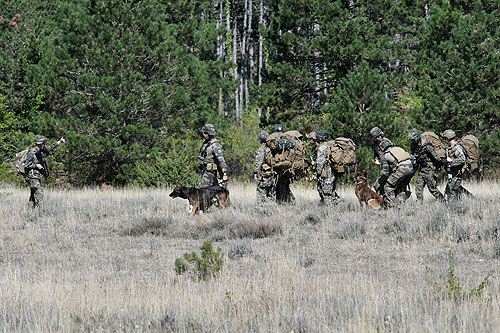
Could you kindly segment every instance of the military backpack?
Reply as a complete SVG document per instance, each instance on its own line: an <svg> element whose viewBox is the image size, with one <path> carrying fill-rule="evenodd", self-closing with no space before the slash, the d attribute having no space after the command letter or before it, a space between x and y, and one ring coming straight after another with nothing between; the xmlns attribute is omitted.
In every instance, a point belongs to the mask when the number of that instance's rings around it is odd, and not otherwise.
<svg viewBox="0 0 500 333"><path fill-rule="evenodd" d="M446 158L446 145L441 141L436 133L429 131L421 134L422 139L430 143L433 147L440 159L444 161Z"/></svg>
<svg viewBox="0 0 500 333"><path fill-rule="evenodd" d="M295 130L284 132L276 132L269 135L266 139L266 152L265 163L271 166L272 170L278 173L285 174L289 174L293 176L297 175L303 172L306 167L304 146L302 140L302 134Z"/></svg>
<svg viewBox="0 0 500 333"><path fill-rule="evenodd" d="M471 134L467 134L461 138L458 142L464 149L466 156L466 166L471 172L479 168L479 140L475 136Z"/></svg>
<svg viewBox="0 0 500 333"><path fill-rule="evenodd" d="M355 152L356 146L352 139L343 137L339 137L335 139L328 141L327 145L329 149L329 159L332 166L337 172L345 172L345 169L355 165L356 163L356 159Z"/></svg>
<svg viewBox="0 0 500 333"><path fill-rule="evenodd" d="M14 166L17 171L21 176L25 176L26 175L25 162L28 154L30 150L30 146L24 150L20 152L16 153L14 160Z"/></svg>

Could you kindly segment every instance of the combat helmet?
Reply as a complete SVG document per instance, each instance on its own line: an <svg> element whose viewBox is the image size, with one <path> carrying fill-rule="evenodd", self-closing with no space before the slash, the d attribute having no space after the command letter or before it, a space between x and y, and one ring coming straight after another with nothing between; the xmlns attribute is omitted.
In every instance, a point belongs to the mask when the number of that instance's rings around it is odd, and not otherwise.
<svg viewBox="0 0 500 333"><path fill-rule="evenodd" d="M445 131L441 133L441 137L442 136L447 139L450 140L454 138L455 138L456 134L454 130L450 129L449 129L445 130Z"/></svg>
<svg viewBox="0 0 500 333"><path fill-rule="evenodd" d="M322 130L318 130L316 131L315 132L315 141L323 142L329 140L330 136L330 134L326 131Z"/></svg>
<svg viewBox="0 0 500 333"><path fill-rule="evenodd" d="M282 132L284 132L284 127L283 125L278 123L279 124L274 124L271 130L271 133Z"/></svg>
<svg viewBox="0 0 500 333"><path fill-rule="evenodd" d="M209 135L214 136L216 133L216 129L214 125L212 124L206 124L202 127L201 132L204 133L205 133Z"/></svg>
<svg viewBox="0 0 500 333"><path fill-rule="evenodd" d="M392 142L389 139L385 138L383 139L382 139L379 145L380 150L383 152L387 150L389 148L393 146Z"/></svg>
<svg viewBox="0 0 500 333"><path fill-rule="evenodd" d="M36 135L34 139L34 143L38 145L41 144L46 143L47 139L44 135Z"/></svg>
<svg viewBox="0 0 500 333"><path fill-rule="evenodd" d="M371 136L375 139L375 138L384 134L382 130L378 127L373 127L370 131Z"/></svg>
<svg viewBox="0 0 500 333"><path fill-rule="evenodd" d="M415 128L413 128L408 131L407 138L412 141L416 141L420 139L421 138L421 134L419 130Z"/></svg>
<svg viewBox="0 0 500 333"><path fill-rule="evenodd" d="M262 130L258 133L257 138L257 140L261 143L265 142L267 138L269 135L266 131Z"/></svg>

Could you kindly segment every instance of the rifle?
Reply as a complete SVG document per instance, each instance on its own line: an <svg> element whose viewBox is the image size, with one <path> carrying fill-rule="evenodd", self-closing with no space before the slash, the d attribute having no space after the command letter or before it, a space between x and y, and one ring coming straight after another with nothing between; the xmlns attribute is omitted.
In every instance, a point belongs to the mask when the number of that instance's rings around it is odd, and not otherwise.
<svg viewBox="0 0 500 333"><path fill-rule="evenodd" d="M448 149L445 150L446 156L446 165L445 169L447 174L447 183L445 188L443 197L443 201L447 201L448 199L449 194L450 190L450 184L452 177L451 168L451 164L449 161L448 163L449 151Z"/></svg>

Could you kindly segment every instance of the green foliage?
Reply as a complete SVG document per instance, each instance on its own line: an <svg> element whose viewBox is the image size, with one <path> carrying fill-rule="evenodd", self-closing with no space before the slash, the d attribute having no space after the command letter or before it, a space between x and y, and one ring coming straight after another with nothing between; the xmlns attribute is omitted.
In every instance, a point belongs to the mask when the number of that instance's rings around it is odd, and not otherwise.
<svg viewBox="0 0 500 333"><path fill-rule="evenodd" d="M485 289L490 283L489 279L493 275L494 271L489 272L479 285L469 290L465 289L461 284L458 277L455 272L456 263L452 251L449 252L448 269L447 279L441 283L431 280L429 276L430 270L427 266L426 269L426 275L424 278L428 285L435 291L441 295L454 301L469 300L469 299L481 297Z"/></svg>
<svg viewBox="0 0 500 333"><path fill-rule="evenodd" d="M200 245L201 256L194 252L190 253L185 253L182 258L177 258L175 262L175 270L177 274L192 273L199 280L207 280L218 275L223 267L223 255L222 251L219 247L216 253L214 250L211 241L205 241L201 247Z"/></svg>
<svg viewBox="0 0 500 333"><path fill-rule="evenodd" d="M168 148L166 152L153 152L146 155L144 160L137 161L132 173L134 178L131 182L132 185L151 187L165 186L182 184L185 185L194 185L199 179L197 172L197 166L195 156L195 150L193 146L183 146L181 142L175 142Z"/></svg>
<svg viewBox="0 0 500 333"><path fill-rule="evenodd" d="M240 180L245 180L252 176L253 176L253 163L255 159L255 153L259 146L259 142L257 140L257 135L259 131L258 121L256 110L246 112L243 116L243 121L242 126L233 126L226 129L220 133L221 142L223 146L225 159L230 169L229 171L231 175Z"/></svg>
<svg viewBox="0 0 500 333"><path fill-rule="evenodd" d="M358 156L362 169L375 170L370 158L368 129L378 125L395 144L407 148L406 131L412 127L437 132L453 127L459 135L470 132L479 138L486 169L500 166L500 128L500 84L499 78L500 4L493 1L443 1L435 2L394 0L350 2L325 0L267 0L266 22L259 24L255 10L248 42L252 43L255 59L243 59L242 43L237 43L237 60L232 58L233 27L243 37L243 3L235 1L223 1L223 17L229 14L230 28L223 23L217 30L218 8L212 1L173 0L169 1L147 0L137 2L77 0L49 2L18 0L2 2L0 28L0 160L5 165L14 153L25 147L34 134L42 133L54 140L63 135L69 140L64 148L54 152L54 161L64 161L56 174L75 185L102 183L152 185L191 181L194 170L187 157L201 125L207 121L217 124L232 178L244 179L249 175L257 144L255 137L260 125L265 126L278 122L305 133L322 128L329 130L334 136L350 136L358 146ZM235 82L230 78L229 69L241 69L254 75L248 79L249 102L243 124L230 123L235 117ZM264 63L261 86L256 83L258 32L263 32ZM165 141L173 138L190 149L185 153L164 148ZM178 167L177 158L189 164L176 173L162 171L166 167ZM225 116L218 112L220 90L224 106ZM225 55L218 53L217 44L225 45ZM259 120L254 113L257 108L263 111ZM8 178L2 170L0 179Z"/></svg>

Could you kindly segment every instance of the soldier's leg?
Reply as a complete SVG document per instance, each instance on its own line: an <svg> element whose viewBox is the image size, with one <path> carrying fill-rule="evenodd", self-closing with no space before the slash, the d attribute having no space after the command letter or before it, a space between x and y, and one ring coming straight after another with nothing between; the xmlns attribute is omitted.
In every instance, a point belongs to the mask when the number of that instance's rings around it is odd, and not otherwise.
<svg viewBox="0 0 500 333"><path fill-rule="evenodd" d="M214 185L217 185L217 180L214 174L208 171L205 171L202 176L201 183L200 181L199 187L206 187Z"/></svg>
<svg viewBox="0 0 500 333"><path fill-rule="evenodd" d="M423 201L423 194L424 188L426 183L424 175L424 171L423 173L422 170L418 172L415 189L416 196L418 200Z"/></svg>
<svg viewBox="0 0 500 333"><path fill-rule="evenodd" d="M320 199L320 204L323 204L325 199L324 190L324 180L323 178L319 178L317 182L317 189Z"/></svg>
<svg viewBox="0 0 500 333"><path fill-rule="evenodd" d="M439 191L437 187L438 181L437 176L435 172L431 170L427 175L426 173L426 183L430 192L434 197L436 199L441 201L443 198L443 194Z"/></svg>
<svg viewBox="0 0 500 333"><path fill-rule="evenodd" d="M285 198L286 202L291 203L295 203L295 198L293 194L290 189L291 179L290 177L286 177L285 196L286 194Z"/></svg>
<svg viewBox="0 0 500 333"><path fill-rule="evenodd" d="M453 176L449 183L449 198L453 200L455 200L459 199L460 194L461 182L461 175L457 175Z"/></svg>
<svg viewBox="0 0 500 333"><path fill-rule="evenodd" d="M276 186L276 201L279 203L281 203L285 201L286 199L286 190L285 185L286 185L282 175L277 175Z"/></svg>
<svg viewBox="0 0 500 333"><path fill-rule="evenodd" d="M263 203L267 201L275 201L275 191L274 187L273 178L271 177L261 177L257 186L256 193L257 191L257 200L258 204Z"/></svg>
<svg viewBox="0 0 500 333"><path fill-rule="evenodd" d="M396 191L396 187L394 184L390 184L387 182L384 187L384 202L387 208L388 207L389 208L395 206Z"/></svg>

